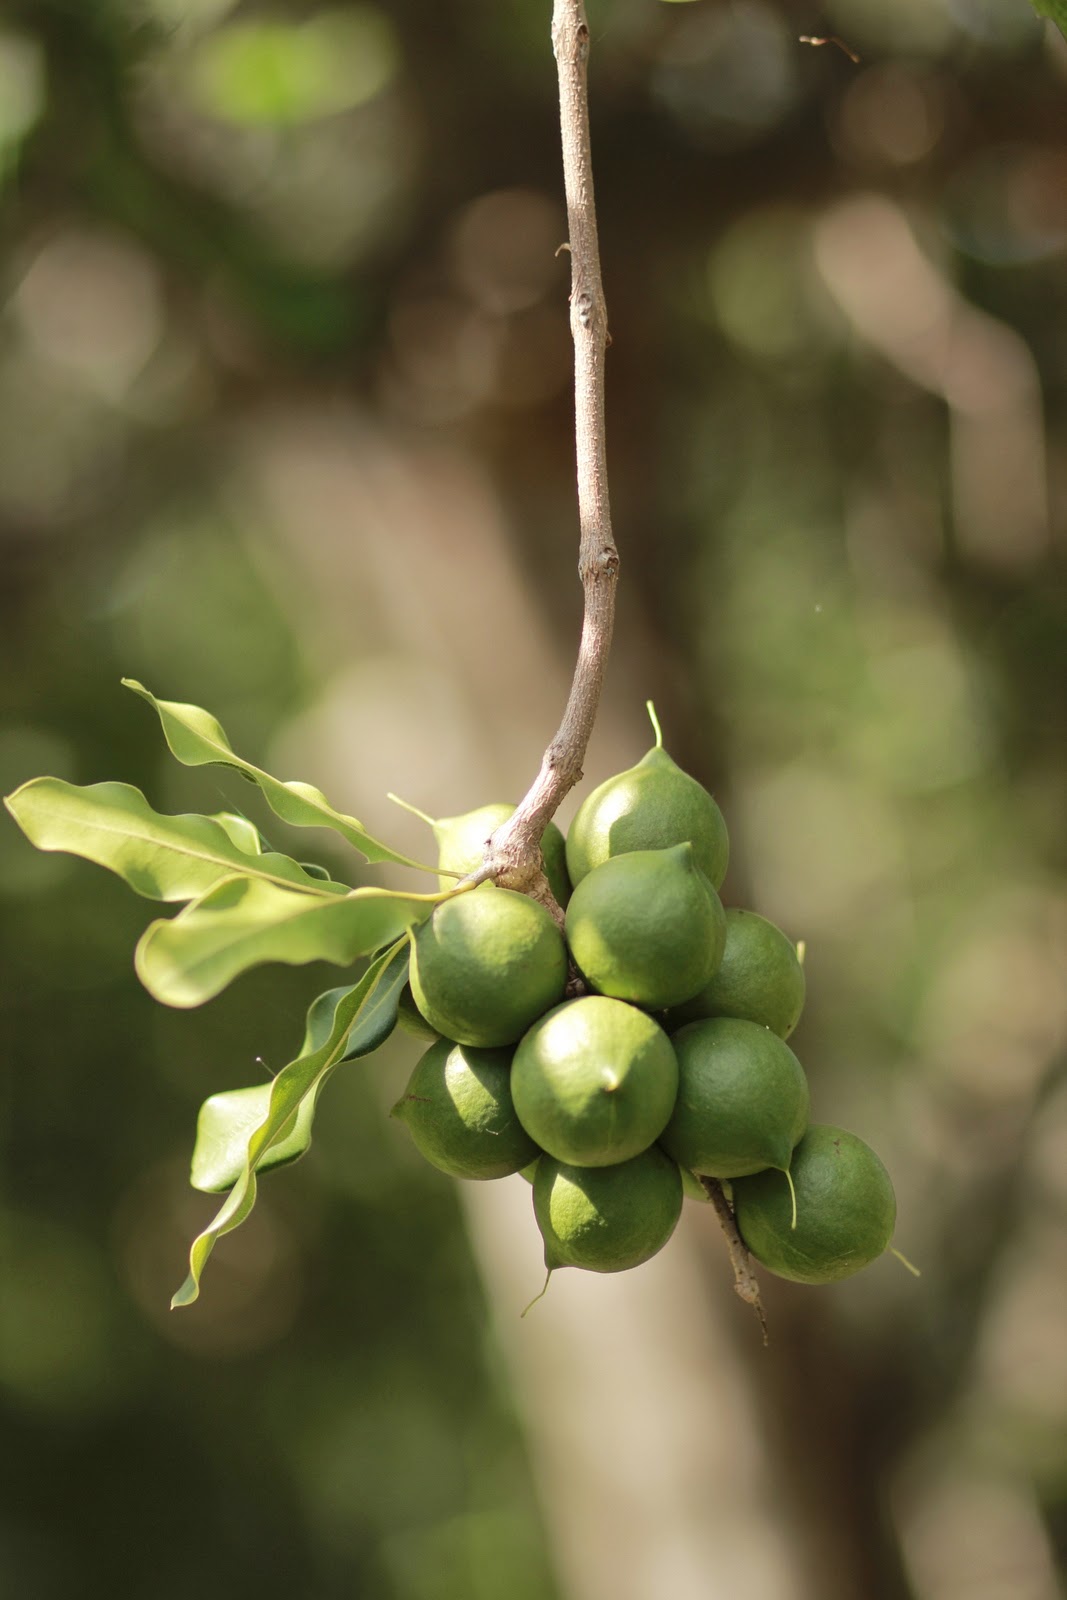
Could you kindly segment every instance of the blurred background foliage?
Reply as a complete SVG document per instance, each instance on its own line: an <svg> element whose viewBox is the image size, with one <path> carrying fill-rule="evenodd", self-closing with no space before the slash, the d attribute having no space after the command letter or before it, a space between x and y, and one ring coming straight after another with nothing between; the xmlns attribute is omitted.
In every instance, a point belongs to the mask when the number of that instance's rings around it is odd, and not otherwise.
<svg viewBox="0 0 1067 1600"><path fill-rule="evenodd" d="M654 693L675 755L721 796L735 845L726 901L752 905L808 943L810 1000L797 1042L821 1118L857 1128L880 1149L899 1185L901 1245L925 1270L917 1286L887 1263L824 1293L768 1284L772 1349L760 1353L705 1215L687 1217L676 1255L728 1333L716 1359L685 1371L662 1346L654 1426L681 1431L705 1390L724 1411L721 1476L687 1483L686 1518L617 1573L590 1484L554 1473L546 1366L523 1379L522 1293L503 1296L477 1205L417 1161L386 1113L414 1057L403 1040L330 1085L310 1158L266 1182L254 1220L217 1253L196 1310L168 1313L189 1239L213 1207L185 1186L196 1108L211 1091L255 1081L298 1044L304 1007L337 970L254 973L203 1012L162 1013L134 983L129 953L150 912L105 875L0 829L4 993L0 1589L29 1596L379 1596L386 1600L659 1600L757 1448L771 1486L753 1495L736 1570L713 1554L694 1592L740 1600L1055 1600L1067 1528L1067 999L1064 895L1067 417L1067 45L1020 0L706 0L591 0L594 152L611 323L609 442L622 579L612 682L586 770L594 782L647 747L641 700ZM561 706L577 628L567 286L548 0L8 0L0 24L0 523L2 583L0 774L5 792L35 773L138 783L160 809L216 810L231 781L177 769L120 675L215 711L242 752L313 782L406 849L429 845L382 797L392 787L439 815L522 793ZM590 1414L586 1458L625 1477L607 1411ZM653 1265L628 1292L679 1303ZM613 1400L639 1409L656 1361ZM583 1325L622 1287L594 1280ZM538 1287L533 1240L521 1282Z"/></svg>

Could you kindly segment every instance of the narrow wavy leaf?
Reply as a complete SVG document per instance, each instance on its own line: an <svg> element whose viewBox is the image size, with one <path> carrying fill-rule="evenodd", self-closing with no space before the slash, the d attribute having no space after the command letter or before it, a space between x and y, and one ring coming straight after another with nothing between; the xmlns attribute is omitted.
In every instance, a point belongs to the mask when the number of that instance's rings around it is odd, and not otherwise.
<svg viewBox="0 0 1067 1600"><path fill-rule="evenodd" d="M238 841L251 842L239 816L164 815L155 811L138 788L111 781L82 787L51 776L29 781L5 799L5 805L31 842L43 851L66 851L112 870L142 897L170 902L196 899L236 873L274 885L284 885L323 900L348 894L347 886L310 876L295 860L281 854L249 854Z"/></svg>
<svg viewBox="0 0 1067 1600"><path fill-rule="evenodd" d="M169 920L156 920L146 930L137 947L134 966L143 984L156 999L175 1008L189 1008L207 1001L249 968L272 960L295 966L322 959L346 966L426 919L441 896L408 895L375 888L362 888L341 896L315 897L246 876L231 878Z"/></svg>
<svg viewBox="0 0 1067 1600"><path fill-rule="evenodd" d="M198 1117L196 1140L191 1163L191 1185L202 1192L219 1192L230 1189L244 1170L249 1139L269 1114L272 1084L267 1082L250 1087L217 1093L204 1102ZM372 988L364 996L338 1059L339 1064L371 1054L387 1039L395 1027L400 995L408 976L410 953L408 940L402 940L380 970ZM258 1174L298 1160L310 1146L318 1096L330 1070L326 1068L259 1159ZM338 1005L359 985L337 986L317 997L309 1007L304 1040L298 1060L319 1051L330 1038Z"/></svg>
<svg viewBox="0 0 1067 1600"><path fill-rule="evenodd" d="M319 1048L290 1062L271 1083L267 1116L248 1139L243 1168L232 1190L208 1228L195 1239L190 1251L188 1278L171 1301L173 1309L190 1304L198 1298L201 1275L218 1238L240 1225L252 1211L256 1196L256 1171L264 1155L287 1126L306 1097L317 1092L326 1074L338 1063L364 1007L370 1003L383 972L407 943L406 939L376 958L360 981L337 1001L329 1033Z"/></svg>
<svg viewBox="0 0 1067 1600"><path fill-rule="evenodd" d="M353 1060L372 1053L389 1037L396 1025L400 998L409 973L410 957L410 944L405 940L382 971L374 989L352 1027L341 1057L342 1061ZM312 1002L307 1015L307 1026L302 1054L318 1049L329 1035L337 1005L351 991L349 987L343 986L327 991Z"/></svg>
<svg viewBox="0 0 1067 1600"><path fill-rule="evenodd" d="M235 845L247 855L260 855L270 852L270 847L264 841L257 827L241 813L229 812L221 812L213 815L211 820L216 821L224 830Z"/></svg>
<svg viewBox="0 0 1067 1600"><path fill-rule="evenodd" d="M269 1115L272 1084L268 1082L250 1087L217 1093L204 1102L198 1115L196 1138L191 1164L190 1185L203 1192L221 1192L230 1189L239 1178L244 1168L249 1139ZM263 1172L296 1161L310 1147L316 1095L312 1090L304 1098L293 1115L261 1158L257 1170Z"/></svg>
<svg viewBox="0 0 1067 1600"><path fill-rule="evenodd" d="M234 769L258 785L272 810L284 821L296 826L324 826L335 830L370 862L392 862L431 872L437 871L397 852L371 836L357 819L335 810L316 787L298 781L280 781L237 755L218 721L207 711L190 704L160 700L136 680L122 679L124 684L157 710L168 746L176 758L186 766L223 765Z"/></svg>

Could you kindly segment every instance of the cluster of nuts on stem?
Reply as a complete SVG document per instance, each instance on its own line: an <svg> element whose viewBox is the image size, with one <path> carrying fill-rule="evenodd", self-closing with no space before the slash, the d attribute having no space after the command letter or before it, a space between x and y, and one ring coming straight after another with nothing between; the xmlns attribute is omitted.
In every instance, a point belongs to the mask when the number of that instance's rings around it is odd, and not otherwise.
<svg viewBox="0 0 1067 1600"><path fill-rule="evenodd" d="M896 1202L886 1169L866 1143L844 1129L810 1123L808 1080L787 1042L804 1004L805 980L799 952L775 925L750 910L724 910L718 894L729 856L726 828L717 804L664 750L658 741L638 765L604 782L580 806L566 840L551 822L541 840L545 874L566 921L563 930L538 901L487 881L442 903L414 936L409 990L401 1006L401 1024L431 1041L394 1111L430 1163L457 1177L484 1181L520 1172L529 1179L547 1266L614 1272L640 1265L663 1248L677 1224L685 1195L706 1202L724 1184L743 1246L772 1273L809 1284L848 1277L886 1250L893 1233ZM476 874L487 839L512 808L492 806L434 823L441 869Z"/></svg>

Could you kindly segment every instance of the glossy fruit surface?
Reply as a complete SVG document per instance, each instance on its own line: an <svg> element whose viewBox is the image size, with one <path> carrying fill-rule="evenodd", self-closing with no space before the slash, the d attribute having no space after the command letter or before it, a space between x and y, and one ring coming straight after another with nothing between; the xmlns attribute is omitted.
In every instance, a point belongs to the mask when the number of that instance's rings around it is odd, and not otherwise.
<svg viewBox="0 0 1067 1600"><path fill-rule="evenodd" d="M527 896L486 885L440 904L412 940L410 983L419 1012L443 1038L486 1049L515 1042L538 1017L562 999L567 977L567 955L562 935L547 910Z"/></svg>
<svg viewBox="0 0 1067 1600"><path fill-rule="evenodd" d="M404 1122L421 1154L440 1170L461 1178L483 1180L500 1178L520 1170L537 1157L538 1149L517 1120L510 1092L510 1050L481 1050L457 1045L442 1038L423 1054L392 1114Z"/></svg>
<svg viewBox="0 0 1067 1600"><path fill-rule="evenodd" d="M756 1259L777 1276L813 1285L846 1278L880 1256L890 1243L895 1226L896 1202L890 1177L876 1153L859 1137L836 1126L812 1124L794 1151L790 1170L796 1193L797 1226L791 1229L791 1201L783 1174L769 1171L734 1182L733 1197L738 1227L746 1245Z"/></svg>
<svg viewBox="0 0 1067 1600"><path fill-rule="evenodd" d="M435 820L432 824L438 847L438 866L463 876L480 866L489 837L516 811L513 804L491 803L464 814ZM571 886L566 866L564 837L555 823L550 821L542 834L541 846L545 872L558 903L565 908L570 895ZM456 880L450 875L439 878L442 887L450 887Z"/></svg>
<svg viewBox="0 0 1067 1600"><path fill-rule="evenodd" d="M575 1266L600 1273L627 1270L648 1260L666 1244L677 1223L682 1207L682 1182L677 1165L655 1146L628 1161L607 1167L587 1168L561 1163L546 1154L539 1159L534 1177L533 1192L535 1214L544 1242L546 1267Z"/></svg>
<svg viewBox="0 0 1067 1600"><path fill-rule="evenodd" d="M770 1167L785 1169L808 1121L809 1089L803 1069L789 1046L763 1026L734 1018L713 1018L686 1025L671 1036L679 1066L679 1091L672 1117L660 1137L660 1144L678 1163L696 1173L723 1178L740 1177Z"/></svg>
<svg viewBox="0 0 1067 1600"><path fill-rule="evenodd" d="M592 988L601 993L655 1010L683 1003L706 983L720 961L725 939L725 916L717 894L697 866L692 845L685 843L668 849L636 851L611 858L588 874L574 890L566 916L567 939L574 959Z"/></svg>
<svg viewBox="0 0 1067 1600"><path fill-rule="evenodd" d="M756 913L740 909L730 909L725 912L726 936L722 962L705 987L672 1015L671 1022L679 1025L706 1017L729 1016L761 1023L783 1039L788 1038L799 1020L805 1000L805 975L794 945L776 925Z"/></svg>
<svg viewBox="0 0 1067 1600"><path fill-rule="evenodd" d="M730 850L723 816L712 796L657 744L633 767L602 782L582 803L567 832L566 857L571 882L577 887L589 872L609 859L632 851L659 850L691 841L696 863L714 888L719 889L725 875Z"/></svg>
<svg viewBox="0 0 1067 1600"><path fill-rule="evenodd" d="M537 1144L560 1161L581 1166L602 1166L621 1162L649 1148L670 1118L678 1086L678 1065L669 1038L654 1020L632 1005L602 996L587 996L560 1005L539 1020L525 1033L516 1050L512 1071L512 1095L520 1121Z"/></svg>

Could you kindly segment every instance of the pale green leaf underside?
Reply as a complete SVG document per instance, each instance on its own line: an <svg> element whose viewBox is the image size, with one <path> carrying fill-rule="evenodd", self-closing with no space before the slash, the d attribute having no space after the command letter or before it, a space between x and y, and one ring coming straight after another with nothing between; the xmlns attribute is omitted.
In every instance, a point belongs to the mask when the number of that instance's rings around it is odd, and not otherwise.
<svg viewBox="0 0 1067 1600"><path fill-rule="evenodd" d="M250 820L238 813L222 812L213 815L212 819L220 825L237 848L250 855L260 855L264 853L265 847L258 829Z"/></svg>
<svg viewBox="0 0 1067 1600"><path fill-rule="evenodd" d="M218 1238L237 1227L250 1214L256 1199L256 1168L269 1147L288 1124L306 1097L317 1091L325 1076L340 1060L363 1008L370 1002L389 963L406 965L406 940L400 945L393 946L373 962L361 980L338 1000L328 1036L317 1050L300 1056L284 1068L269 1087L269 1111L264 1120L248 1139L243 1169L229 1195L207 1229L198 1236L190 1250L190 1274L171 1302L175 1308L192 1303L198 1296L201 1275ZM402 952L405 962L396 962Z"/></svg>
<svg viewBox="0 0 1067 1600"><path fill-rule="evenodd" d="M200 1110L191 1168L191 1186L205 1192L221 1192L234 1186L244 1169L249 1139L269 1114L272 1084L268 1082L251 1087L218 1093L207 1100ZM408 975L410 950L406 939L395 948L395 954L382 966L372 989L366 994L342 1048L338 1064L370 1054L382 1044L395 1027L399 998ZM295 1113L261 1157L256 1170L260 1173L295 1161L309 1149L319 1092L330 1069L326 1069L302 1100ZM308 1009L305 1037L298 1060L321 1049L330 1038L338 1005L359 985L337 986L316 998Z"/></svg>
<svg viewBox="0 0 1067 1600"><path fill-rule="evenodd" d="M192 1159L190 1180L193 1187L204 1192L220 1192L231 1188L243 1171L250 1136L260 1127L269 1113L272 1083L268 1082L253 1087L218 1093L204 1103L198 1116L196 1140ZM258 1168L261 1172L292 1162L302 1155L310 1145L316 1095L310 1091L298 1107L290 1129L277 1139L263 1155Z"/></svg>
<svg viewBox="0 0 1067 1600"><path fill-rule="evenodd" d="M388 861L436 873L436 868L430 868L399 853L369 835L357 819L334 810L319 789L298 781L280 781L235 754L220 723L208 712L189 704L159 700L135 680L124 679L122 683L147 701L159 715L168 746L179 761L188 766L219 764L231 767L256 783L274 812L284 821L295 826L324 826L335 830L370 862Z"/></svg>
<svg viewBox="0 0 1067 1600"><path fill-rule="evenodd" d="M255 830L237 816L164 815L156 812L136 787L111 781L82 787L51 776L30 780L5 800L7 808L32 843L43 851L66 851L112 870L142 897L170 902L196 899L236 873L277 885L285 884L323 900L347 894L346 886L312 877L297 863L283 854L259 854L257 837L255 854L248 854L244 845L251 844Z"/></svg>
<svg viewBox="0 0 1067 1600"><path fill-rule="evenodd" d="M1037 15L1050 18L1067 38L1067 0L1032 0L1033 7Z"/></svg>
<svg viewBox="0 0 1067 1600"><path fill-rule="evenodd" d="M136 947L135 968L143 984L157 1000L174 1007L189 1008L206 1002L249 968L272 960L295 966L322 959L344 966L397 937L429 916L440 896L412 896L374 888L362 888L341 896L314 896L245 876L231 878L171 919L152 922Z"/></svg>

